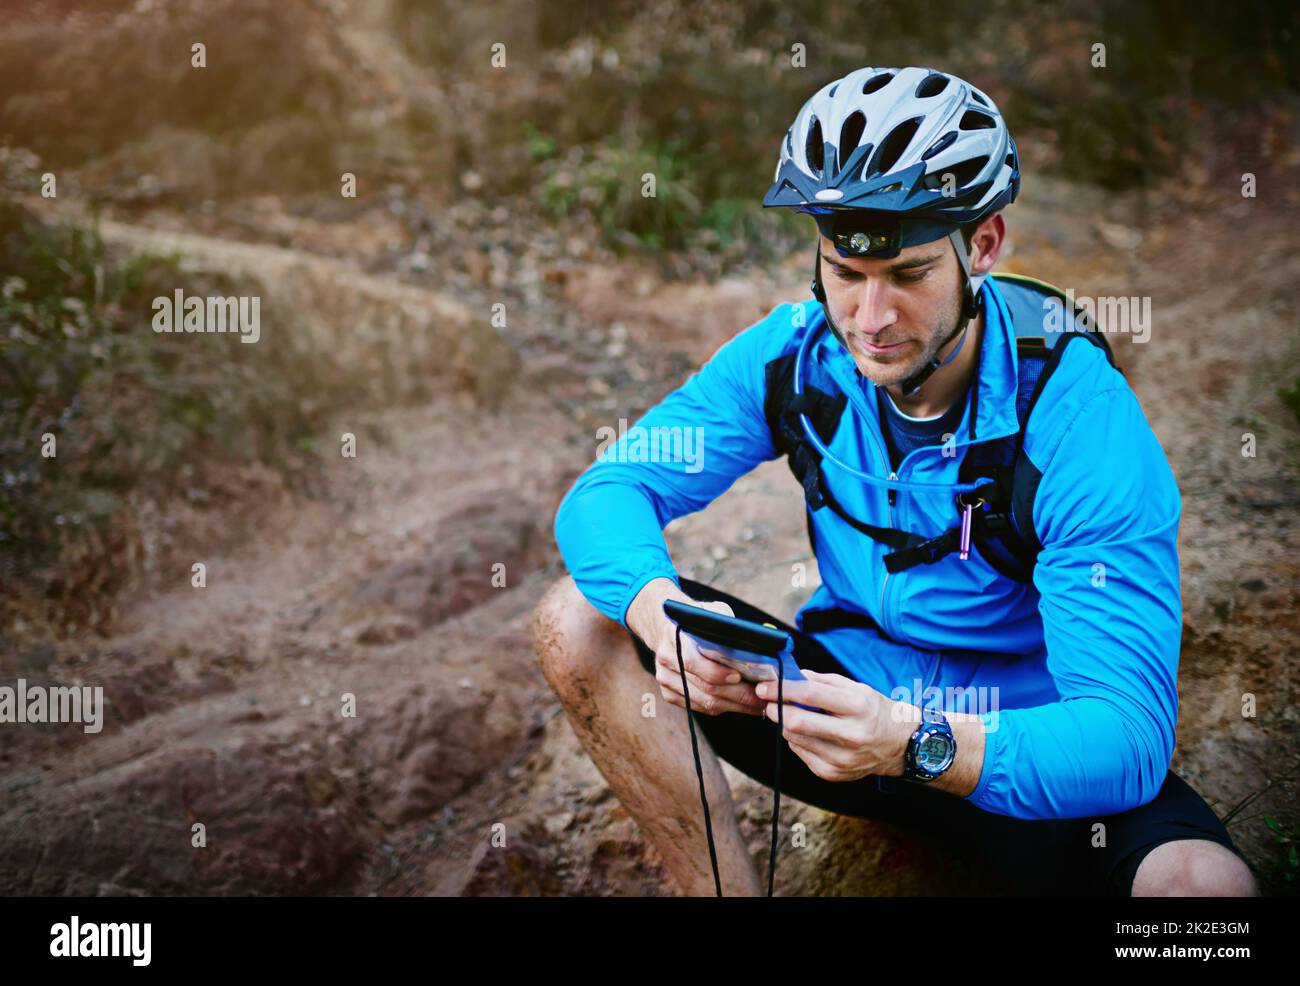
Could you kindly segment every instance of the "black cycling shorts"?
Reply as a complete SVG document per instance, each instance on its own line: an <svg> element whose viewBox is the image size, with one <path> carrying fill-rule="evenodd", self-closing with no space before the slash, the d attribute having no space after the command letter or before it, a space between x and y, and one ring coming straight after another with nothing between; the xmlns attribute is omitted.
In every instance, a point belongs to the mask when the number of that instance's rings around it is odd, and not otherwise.
<svg viewBox="0 0 1300 986"><path fill-rule="evenodd" d="M831 782L818 777L787 745L782 744L781 793L830 812L882 821L907 831L930 834L954 849L962 847L983 858L1013 890L1032 895L1129 896L1139 864L1158 844L1181 839L1206 839L1222 845L1242 857L1223 824L1196 791L1170 769L1156 799L1115 815L1068 819L1028 820L984 811L965 799L896 777L869 776L852 782ZM771 787L777 724L765 718L735 712L714 716L693 712L696 724L717 756L759 783ZM737 598L706 585L682 577L680 587L692 599L727 601L738 617L779 627L793 636L795 661L800 667L852 677L815 638ZM654 654L635 634L631 634L644 668L654 674ZM1105 823L1105 847L1093 847L1093 824Z"/></svg>

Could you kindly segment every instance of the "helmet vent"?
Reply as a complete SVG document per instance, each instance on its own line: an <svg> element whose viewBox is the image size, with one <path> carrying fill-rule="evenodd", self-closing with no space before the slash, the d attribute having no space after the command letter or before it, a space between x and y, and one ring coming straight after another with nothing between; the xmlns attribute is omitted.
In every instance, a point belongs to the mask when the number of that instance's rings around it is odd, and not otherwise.
<svg viewBox="0 0 1300 986"><path fill-rule="evenodd" d="M856 149L864 131L866 123L865 115L860 111L855 111L845 120L841 130L839 145L839 162L842 167Z"/></svg>
<svg viewBox="0 0 1300 986"><path fill-rule="evenodd" d="M987 100L979 93L973 90L972 90L970 94L973 99L986 106L989 105Z"/></svg>
<svg viewBox="0 0 1300 986"><path fill-rule="evenodd" d="M898 124L880 144L870 167L870 172L874 174L887 173L903 154L919 127L920 119L914 119Z"/></svg>
<svg viewBox="0 0 1300 986"><path fill-rule="evenodd" d="M877 92L890 82L893 77L893 73L883 73L871 77L863 86L862 93L865 95Z"/></svg>
<svg viewBox="0 0 1300 986"><path fill-rule="evenodd" d="M994 119L986 113L976 110L967 110L963 115L958 127L963 130L990 129L997 127Z"/></svg>
<svg viewBox="0 0 1300 986"><path fill-rule="evenodd" d="M808 133L805 149L805 154L810 167L819 178L824 165L824 151L822 129L820 121L814 118Z"/></svg>
<svg viewBox="0 0 1300 986"><path fill-rule="evenodd" d="M859 180L866 180L870 175L870 160L873 149L873 145L869 143L864 146L862 153L863 157L869 162L864 167Z"/></svg>
<svg viewBox="0 0 1300 986"><path fill-rule="evenodd" d="M953 130L945 134L936 141L922 156L922 160L927 160L937 154L955 141L958 135L957 131Z"/></svg>
<svg viewBox="0 0 1300 986"><path fill-rule="evenodd" d="M952 175L954 183L957 189L962 189L970 184L979 176L990 160L989 156L982 156L945 168L942 172L926 175L924 182L925 186L932 190L943 186L948 175Z"/></svg>
<svg viewBox="0 0 1300 986"><path fill-rule="evenodd" d="M923 80L917 87L914 95L918 98L932 97L941 93L948 86L949 78L941 73L932 73Z"/></svg>

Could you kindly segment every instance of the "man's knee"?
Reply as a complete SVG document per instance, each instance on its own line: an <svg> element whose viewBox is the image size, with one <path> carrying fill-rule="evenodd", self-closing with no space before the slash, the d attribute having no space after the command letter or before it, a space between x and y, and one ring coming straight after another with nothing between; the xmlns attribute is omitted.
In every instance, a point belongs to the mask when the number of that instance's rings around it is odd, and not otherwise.
<svg viewBox="0 0 1300 986"><path fill-rule="evenodd" d="M1256 896L1260 893L1253 875L1241 858L1224 846L1208 840L1185 839L1163 843L1149 853L1138 868L1132 888L1132 896Z"/></svg>
<svg viewBox="0 0 1300 986"><path fill-rule="evenodd" d="M532 627L534 647L540 665L553 686L567 674L581 670L586 663L596 664L608 658L609 648L623 628L593 607L583 595L570 575L566 574L553 584L534 610Z"/></svg>

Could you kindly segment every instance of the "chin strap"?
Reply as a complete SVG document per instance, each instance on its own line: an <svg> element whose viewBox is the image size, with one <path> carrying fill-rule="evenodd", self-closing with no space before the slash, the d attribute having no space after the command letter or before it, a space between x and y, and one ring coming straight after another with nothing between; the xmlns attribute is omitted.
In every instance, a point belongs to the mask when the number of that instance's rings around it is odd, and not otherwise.
<svg viewBox="0 0 1300 986"><path fill-rule="evenodd" d="M984 275L972 276L968 255L965 251L959 230L953 230L948 236L956 252L963 274L963 302L961 315L956 325L940 346L939 351L960 334L962 339L949 355L941 361L936 356L915 373L899 383L904 397L911 395L925 383L933 373L953 360L964 346L966 328L979 310L977 297ZM847 342L831 317L820 275L820 244L816 250L815 273L811 288L813 294L822 305L828 325L842 346L848 351ZM862 376L861 371L857 369L858 377Z"/></svg>
<svg viewBox="0 0 1300 986"><path fill-rule="evenodd" d="M952 333L948 336L940 346L940 350L950 342L958 333L962 334L962 339L949 355L941 361L936 357L932 359L923 367L911 376L900 382L901 391L903 396L909 396L921 387L935 371L952 361L958 354L964 345L965 339L965 330L969 323L970 317L963 313Z"/></svg>

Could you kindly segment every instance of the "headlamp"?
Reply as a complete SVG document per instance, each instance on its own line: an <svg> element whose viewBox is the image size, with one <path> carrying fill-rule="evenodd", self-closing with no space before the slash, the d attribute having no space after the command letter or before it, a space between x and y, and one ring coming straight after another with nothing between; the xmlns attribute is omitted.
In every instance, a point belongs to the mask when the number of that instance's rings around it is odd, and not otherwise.
<svg viewBox="0 0 1300 986"><path fill-rule="evenodd" d="M897 230L890 232L860 230L848 233L836 232L833 238L837 251L842 255L864 257L897 250Z"/></svg>
<svg viewBox="0 0 1300 986"><path fill-rule="evenodd" d="M943 238L959 227L946 220L853 209L822 207L807 207L802 210L813 215L821 234L831 241L841 256L878 259L893 259L904 249Z"/></svg>

